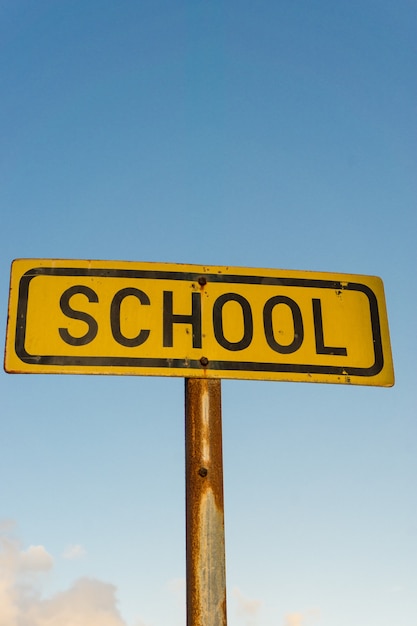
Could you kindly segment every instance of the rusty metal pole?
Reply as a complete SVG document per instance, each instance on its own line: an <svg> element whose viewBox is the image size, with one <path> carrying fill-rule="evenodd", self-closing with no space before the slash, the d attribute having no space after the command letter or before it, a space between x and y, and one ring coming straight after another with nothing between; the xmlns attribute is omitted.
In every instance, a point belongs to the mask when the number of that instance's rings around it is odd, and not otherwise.
<svg viewBox="0 0 417 626"><path fill-rule="evenodd" d="M224 522L221 402L221 381L214 379L185 379L186 480L186 552L187 574L187 626L227 626L226 608L226 590Z"/></svg>

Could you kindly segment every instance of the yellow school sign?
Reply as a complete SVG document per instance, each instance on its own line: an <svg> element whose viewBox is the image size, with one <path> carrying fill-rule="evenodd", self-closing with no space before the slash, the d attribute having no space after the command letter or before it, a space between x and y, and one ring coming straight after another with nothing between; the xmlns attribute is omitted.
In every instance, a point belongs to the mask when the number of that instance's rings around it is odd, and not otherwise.
<svg viewBox="0 0 417 626"><path fill-rule="evenodd" d="M229 378L340 383L385 386L393 385L394 379L383 285L380 278L356 275L226 267L123 262L20 259L13 262L12 267L5 363L6 371L14 373L109 374L178 376L186 378Z"/></svg>

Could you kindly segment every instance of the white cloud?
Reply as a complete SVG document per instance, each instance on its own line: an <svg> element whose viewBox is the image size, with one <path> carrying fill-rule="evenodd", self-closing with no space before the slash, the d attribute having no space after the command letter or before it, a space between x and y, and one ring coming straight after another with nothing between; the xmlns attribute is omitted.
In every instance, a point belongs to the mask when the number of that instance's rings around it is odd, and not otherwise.
<svg viewBox="0 0 417 626"><path fill-rule="evenodd" d="M31 546L26 550L21 550L19 542L11 535L12 526L0 526L0 579L4 582L5 578L10 578L27 573L34 573L47 571L51 569L53 565L53 559L43 546Z"/></svg>
<svg viewBox="0 0 417 626"><path fill-rule="evenodd" d="M257 615L261 607L261 601L256 599L249 599L245 597L242 593L239 588L235 587L233 590L233 595L237 600L237 611L238 615L244 618L246 626L255 626L257 619Z"/></svg>
<svg viewBox="0 0 417 626"><path fill-rule="evenodd" d="M286 619L285 624L287 626L302 626L304 619L303 615L300 613L291 613L293 614L288 614L285 619Z"/></svg>
<svg viewBox="0 0 417 626"><path fill-rule="evenodd" d="M127 626L117 608L116 591L114 586L97 580L85 578L77 580L69 589L56 594L50 598L43 598L40 590L43 574L54 566L52 557L43 545L31 546L23 551L20 542L11 536L12 526L8 524L0 524L0 626Z"/></svg>
<svg viewBox="0 0 417 626"><path fill-rule="evenodd" d="M116 606L115 586L91 579L78 579L69 590L57 594L52 598L35 602L27 608L24 614L24 618L29 626L125 626L125 622L121 618Z"/></svg>
<svg viewBox="0 0 417 626"><path fill-rule="evenodd" d="M66 548L62 555L64 559L69 560L76 560L81 558L85 556L86 553L84 547L78 544L73 544L75 545L71 545Z"/></svg>
<svg viewBox="0 0 417 626"><path fill-rule="evenodd" d="M320 609L310 609L303 613L298 612L285 615L285 626L307 626L307 624L311 624L316 623L320 620Z"/></svg>
<svg viewBox="0 0 417 626"><path fill-rule="evenodd" d="M50 570L53 566L53 559L43 546L40 545L36 546L31 546L25 551L19 552L18 560L19 570L22 572L38 572Z"/></svg>

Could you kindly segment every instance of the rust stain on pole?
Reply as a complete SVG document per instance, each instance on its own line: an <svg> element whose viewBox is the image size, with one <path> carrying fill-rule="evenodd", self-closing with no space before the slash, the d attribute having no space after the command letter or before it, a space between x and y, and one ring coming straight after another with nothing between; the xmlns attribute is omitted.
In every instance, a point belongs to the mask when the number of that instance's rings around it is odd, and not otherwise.
<svg viewBox="0 0 417 626"><path fill-rule="evenodd" d="M226 593L223 480L221 403L221 381L216 379L185 379L186 411L186 539L187 561L187 626L226 626Z"/></svg>

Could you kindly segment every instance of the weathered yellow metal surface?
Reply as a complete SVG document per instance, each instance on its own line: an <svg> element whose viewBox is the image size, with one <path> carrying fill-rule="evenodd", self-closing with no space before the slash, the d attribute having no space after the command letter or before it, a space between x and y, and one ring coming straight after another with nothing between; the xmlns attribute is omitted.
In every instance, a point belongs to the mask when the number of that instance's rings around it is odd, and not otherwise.
<svg viewBox="0 0 417 626"><path fill-rule="evenodd" d="M392 386L394 378L383 284L380 278L370 276L247 268L106 261L21 259L13 262L12 267L5 363L5 371L19 373L117 374L300 381Z"/></svg>

